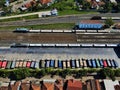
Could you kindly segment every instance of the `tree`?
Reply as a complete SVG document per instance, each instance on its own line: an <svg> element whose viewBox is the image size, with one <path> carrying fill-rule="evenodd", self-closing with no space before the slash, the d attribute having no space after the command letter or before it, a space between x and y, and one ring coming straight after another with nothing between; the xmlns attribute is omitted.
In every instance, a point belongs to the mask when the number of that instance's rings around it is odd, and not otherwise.
<svg viewBox="0 0 120 90"><path fill-rule="evenodd" d="M118 12L120 12L120 2L117 3Z"/></svg>
<svg viewBox="0 0 120 90"><path fill-rule="evenodd" d="M11 78L15 80L20 80L30 76L30 73L28 68L23 68L25 69L20 69L14 70L11 74Z"/></svg>
<svg viewBox="0 0 120 90"><path fill-rule="evenodd" d="M110 68L104 68L99 71L99 75L104 78L108 77L112 79L113 80L115 80L115 74L114 70L113 70Z"/></svg>
<svg viewBox="0 0 120 90"><path fill-rule="evenodd" d="M103 10L106 12L110 12L112 9L112 3L109 1L105 1L105 4L103 6Z"/></svg>
<svg viewBox="0 0 120 90"><path fill-rule="evenodd" d="M115 23L113 22L112 18L107 18L104 23L106 23L104 24L109 26L109 27Z"/></svg>

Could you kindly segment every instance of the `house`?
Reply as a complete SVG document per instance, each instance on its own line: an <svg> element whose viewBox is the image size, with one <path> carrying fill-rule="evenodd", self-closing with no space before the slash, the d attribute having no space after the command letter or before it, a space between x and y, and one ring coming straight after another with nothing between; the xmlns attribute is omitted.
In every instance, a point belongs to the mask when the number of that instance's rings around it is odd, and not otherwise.
<svg viewBox="0 0 120 90"><path fill-rule="evenodd" d="M82 82L77 80L69 79L71 80L67 80L67 89L65 90L82 90Z"/></svg>
<svg viewBox="0 0 120 90"><path fill-rule="evenodd" d="M23 81L22 80L21 85L20 89L21 88L20 90L30 90L30 82L28 81Z"/></svg>
<svg viewBox="0 0 120 90"><path fill-rule="evenodd" d="M33 82L32 80L31 85L31 90L41 90L41 86L39 81L38 81Z"/></svg>
<svg viewBox="0 0 120 90"><path fill-rule="evenodd" d="M63 85L64 87L63 80L62 79L58 79L57 81L56 79L55 86L55 90L63 90Z"/></svg>
<svg viewBox="0 0 120 90"><path fill-rule="evenodd" d="M9 88L9 82L0 82L0 90L8 90Z"/></svg>
<svg viewBox="0 0 120 90"><path fill-rule="evenodd" d="M106 90L115 90L114 86L116 85L120 85L119 84L118 80L115 80L115 81L104 79L106 80L103 80L104 85L105 89Z"/></svg>
<svg viewBox="0 0 120 90"><path fill-rule="evenodd" d="M44 79L43 81L42 90L54 90L54 84L55 80L53 79Z"/></svg>
<svg viewBox="0 0 120 90"><path fill-rule="evenodd" d="M115 90L120 90L120 85L116 85L114 86Z"/></svg>
<svg viewBox="0 0 120 90"><path fill-rule="evenodd" d="M116 29L120 29L120 23L118 23L113 27Z"/></svg>
<svg viewBox="0 0 120 90"><path fill-rule="evenodd" d="M19 90L20 88L21 82L20 81L14 82L16 81L11 81L9 86L9 90Z"/></svg>
<svg viewBox="0 0 120 90"><path fill-rule="evenodd" d="M47 4L51 2L51 0L40 0L40 2L43 6L43 4Z"/></svg>

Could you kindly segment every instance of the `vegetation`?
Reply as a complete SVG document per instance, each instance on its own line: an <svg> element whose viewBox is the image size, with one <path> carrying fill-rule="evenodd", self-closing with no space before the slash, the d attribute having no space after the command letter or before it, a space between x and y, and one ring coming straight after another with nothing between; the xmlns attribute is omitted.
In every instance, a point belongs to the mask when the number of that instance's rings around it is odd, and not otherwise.
<svg viewBox="0 0 120 90"><path fill-rule="evenodd" d="M13 18L5 19L1 19L0 22L4 22L13 21L17 21L21 20L25 21L26 20L38 18L38 17L37 13L36 15L23 16L21 17Z"/></svg>
<svg viewBox="0 0 120 90"><path fill-rule="evenodd" d="M70 68L66 69L54 69L50 68L36 69L20 68L18 69L8 70L0 69L0 77L8 77L13 80L18 80L23 79L27 77L33 77L40 78L46 75L52 75L50 76L58 75L64 78L68 75L73 76L76 78L81 78L82 76L86 76L91 74L94 73L99 73L97 74L101 77L99 78L104 78L108 77L112 79L113 80L115 80L116 75L118 77L120 77L120 69L102 68L104 69L76 69L78 70L74 69L68 69Z"/></svg>
<svg viewBox="0 0 120 90"><path fill-rule="evenodd" d="M36 25L22 26L12 26L0 27L0 30L11 30L11 31L16 29L17 28L21 28L22 27L32 29L30 28L37 29L72 29L73 28L75 24L73 23L57 23L53 24L44 24Z"/></svg>
<svg viewBox="0 0 120 90"><path fill-rule="evenodd" d="M107 25L109 27L115 23L113 22L112 18L107 18L105 21L105 25Z"/></svg>

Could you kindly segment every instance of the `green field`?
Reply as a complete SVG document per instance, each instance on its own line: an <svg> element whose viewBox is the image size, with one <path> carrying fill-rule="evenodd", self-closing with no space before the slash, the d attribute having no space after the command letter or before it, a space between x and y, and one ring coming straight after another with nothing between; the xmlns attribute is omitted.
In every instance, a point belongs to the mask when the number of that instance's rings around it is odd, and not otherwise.
<svg viewBox="0 0 120 90"><path fill-rule="evenodd" d="M9 31L15 30L17 28L24 28L22 27L27 28L32 29L30 28L37 29L72 29L73 28L75 24L73 23L57 23L55 24L44 24L36 25L22 26L10 26L6 27L8 26L2 27L0 27L0 30L6 31L10 30Z"/></svg>

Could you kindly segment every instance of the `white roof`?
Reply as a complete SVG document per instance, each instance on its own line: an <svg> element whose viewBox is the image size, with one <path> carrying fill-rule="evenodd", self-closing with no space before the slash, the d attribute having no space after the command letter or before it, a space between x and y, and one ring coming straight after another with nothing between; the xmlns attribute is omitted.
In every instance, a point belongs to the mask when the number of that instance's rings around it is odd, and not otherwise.
<svg viewBox="0 0 120 90"><path fill-rule="evenodd" d="M53 79L44 79L43 82L48 82L53 83L57 80Z"/></svg>
<svg viewBox="0 0 120 90"><path fill-rule="evenodd" d="M114 90L114 86L116 85L120 85L119 84L118 80L113 81L111 80L103 80L105 88L105 90Z"/></svg>

